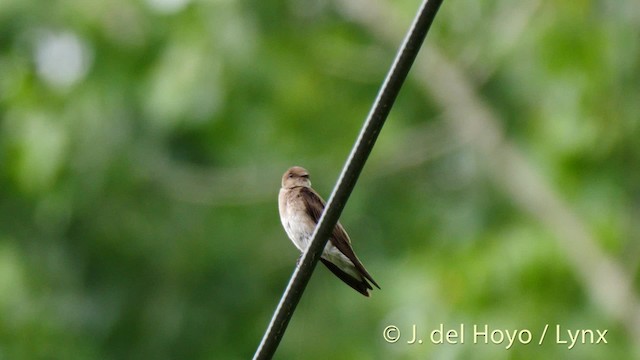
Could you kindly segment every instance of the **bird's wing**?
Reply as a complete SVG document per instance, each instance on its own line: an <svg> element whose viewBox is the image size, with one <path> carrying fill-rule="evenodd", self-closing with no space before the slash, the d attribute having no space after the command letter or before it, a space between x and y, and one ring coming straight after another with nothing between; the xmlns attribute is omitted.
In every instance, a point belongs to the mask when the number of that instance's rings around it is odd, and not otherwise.
<svg viewBox="0 0 640 360"><path fill-rule="evenodd" d="M379 288L379 286L373 279L356 256L350 244L350 240L346 232L340 223L338 222L334 228L330 239L331 243L350 260L361 274ZM304 200L307 213L312 217L317 224L324 210L325 204L323 200L313 189L304 187L301 190L302 199Z"/></svg>
<svg viewBox="0 0 640 360"><path fill-rule="evenodd" d="M302 188L301 191L302 198L304 199L306 210L307 212L317 224L325 208L325 202L312 188ZM352 257L356 257L351 247L349 238L341 224L338 222L332 231L331 240L334 246L335 246L346 256L353 261Z"/></svg>

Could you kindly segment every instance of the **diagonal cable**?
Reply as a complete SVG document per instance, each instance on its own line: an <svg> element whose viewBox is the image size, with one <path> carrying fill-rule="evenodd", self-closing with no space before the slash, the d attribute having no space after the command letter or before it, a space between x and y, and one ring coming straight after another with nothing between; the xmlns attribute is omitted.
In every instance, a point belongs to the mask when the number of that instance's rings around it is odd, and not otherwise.
<svg viewBox="0 0 640 360"><path fill-rule="evenodd" d="M268 327L254 355L254 360L272 358L283 336L287 326L304 291L306 286L332 231L336 224L352 191L385 121L416 57L431 25L443 0L424 0L401 46L363 126L354 146L344 166L324 211L312 236L311 243L304 253L300 264L294 271L287 287L276 309Z"/></svg>

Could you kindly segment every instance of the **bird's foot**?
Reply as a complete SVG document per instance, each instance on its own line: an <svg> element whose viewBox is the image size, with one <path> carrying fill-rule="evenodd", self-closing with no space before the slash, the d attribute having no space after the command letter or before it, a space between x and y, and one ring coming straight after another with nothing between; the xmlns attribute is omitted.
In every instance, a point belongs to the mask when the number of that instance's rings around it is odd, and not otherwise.
<svg viewBox="0 0 640 360"><path fill-rule="evenodd" d="M301 253L297 259L296 262L296 266L299 267L301 263L303 255L303 253Z"/></svg>

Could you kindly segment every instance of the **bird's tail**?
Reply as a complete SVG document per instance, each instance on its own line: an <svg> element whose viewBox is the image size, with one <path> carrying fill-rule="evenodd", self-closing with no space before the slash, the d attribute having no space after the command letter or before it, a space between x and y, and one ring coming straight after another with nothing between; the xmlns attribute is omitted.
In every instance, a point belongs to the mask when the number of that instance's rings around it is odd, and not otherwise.
<svg viewBox="0 0 640 360"><path fill-rule="evenodd" d="M331 272L348 285L357 291L365 296L369 296L368 290L372 290L373 289L371 285L367 280L368 278L376 287L380 287L369 277L363 275L361 279L357 279L351 275L347 273L331 262L322 258L319 258L322 262ZM368 273L365 274L368 275Z"/></svg>

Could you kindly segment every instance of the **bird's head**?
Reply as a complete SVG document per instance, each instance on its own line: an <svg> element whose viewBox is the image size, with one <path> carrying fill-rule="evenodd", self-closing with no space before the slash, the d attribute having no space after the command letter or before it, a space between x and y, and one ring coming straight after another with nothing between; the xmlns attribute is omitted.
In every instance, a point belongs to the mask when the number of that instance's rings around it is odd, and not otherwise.
<svg viewBox="0 0 640 360"><path fill-rule="evenodd" d="M299 186L306 187L311 187L311 183L309 178L309 174L307 170L299 166L295 166L288 169L284 174L282 178L282 188L291 188Z"/></svg>

